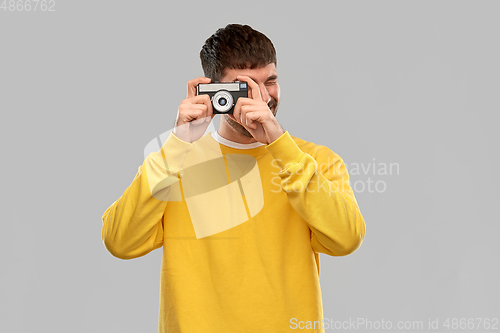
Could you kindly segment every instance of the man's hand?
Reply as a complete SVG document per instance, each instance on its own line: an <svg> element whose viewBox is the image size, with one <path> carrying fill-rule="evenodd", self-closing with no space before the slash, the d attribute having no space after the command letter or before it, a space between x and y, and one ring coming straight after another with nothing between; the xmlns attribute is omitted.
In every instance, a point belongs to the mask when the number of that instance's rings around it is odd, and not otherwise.
<svg viewBox="0 0 500 333"><path fill-rule="evenodd" d="M175 126L173 133L180 139L187 142L192 143L202 137L215 114L213 115L212 104L208 95L204 94L196 96L196 88L199 83L210 83L212 79L204 77L199 77L188 82L188 87L187 98L182 101L179 107Z"/></svg>
<svg viewBox="0 0 500 333"><path fill-rule="evenodd" d="M283 130L265 101L263 101L261 95L259 87L252 79L247 76L239 76L236 78L240 81L247 82L249 88L249 98L240 97L237 102L233 111L233 115L229 114L229 117L244 126L251 135L258 141L265 144L269 144L273 142L283 134Z"/></svg>

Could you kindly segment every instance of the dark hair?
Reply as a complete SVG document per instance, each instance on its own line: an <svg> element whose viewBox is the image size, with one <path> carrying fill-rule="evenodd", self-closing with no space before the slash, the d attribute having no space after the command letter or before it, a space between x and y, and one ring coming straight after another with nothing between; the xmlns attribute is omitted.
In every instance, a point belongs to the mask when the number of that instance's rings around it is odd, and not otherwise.
<svg viewBox="0 0 500 333"><path fill-rule="evenodd" d="M230 68L232 69L236 68L240 69L251 68L251 69L263 67L271 63L277 65L276 52L271 40L263 34L247 25L233 24L229 24L224 28L220 28L210 37L205 42L200 52L200 57L202 66L205 76L212 79L212 81L220 81L225 74L225 70Z"/></svg>

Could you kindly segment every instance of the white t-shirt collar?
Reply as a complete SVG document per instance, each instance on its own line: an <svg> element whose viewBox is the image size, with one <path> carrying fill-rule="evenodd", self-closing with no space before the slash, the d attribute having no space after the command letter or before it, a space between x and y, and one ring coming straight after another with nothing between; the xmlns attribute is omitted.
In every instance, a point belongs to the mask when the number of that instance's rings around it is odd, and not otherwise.
<svg viewBox="0 0 500 333"><path fill-rule="evenodd" d="M220 136L217 131L211 133L212 138L218 142L219 143L232 148L239 149L251 149L259 147L265 145L264 143L259 142L255 142L246 144L238 143L228 140Z"/></svg>

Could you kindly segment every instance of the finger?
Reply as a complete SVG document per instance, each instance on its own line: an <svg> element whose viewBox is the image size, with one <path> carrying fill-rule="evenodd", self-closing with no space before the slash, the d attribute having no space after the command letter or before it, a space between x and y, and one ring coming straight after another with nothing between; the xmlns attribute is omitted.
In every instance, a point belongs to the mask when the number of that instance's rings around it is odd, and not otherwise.
<svg viewBox="0 0 500 333"><path fill-rule="evenodd" d="M242 97L240 97L237 101L234 107L233 112L232 114L229 114L230 118L231 118L237 122L239 123L240 121L240 112L242 104Z"/></svg>
<svg viewBox="0 0 500 333"><path fill-rule="evenodd" d="M255 117L255 113L251 111L247 111L249 112L243 112L242 114L244 115L242 121L242 122L245 126L249 128L254 129L256 128L256 124L254 120L252 119Z"/></svg>
<svg viewBox="0 0 500 333"><path fill-rule="evenodd" d="M248 105L241 105L238 110L238 111L235 116L233 112L233 119L243 126L248 129L255 129L256 127L252 125L253 121L247 117L247 111Z"/></svg>
<svg viewBox="0 0 500 333"><path fill-rule="evenodd" d="M199 96L204 96L203 101L203 102L206 107L205 115L206 119L204 119L208 122L212 120L215 115L213 112L213 108L212 103L209 96L207 95L201 95Z"/></svg>
<svg viewBox="0 0 500 333"><path fill-rule="evenodd" d="M246 127L246 120L245 111L245 107L243 104L240 109L239 117L239 121L242 125Z"/></svg>
<svg viewBox="0 0 500 333"><path fill-rule="evenodd" d="M240 97L237 101L234 108L233 112L233 116L235 121L242 125L244 125L244 123L242 121L242 108L243 106L253 102L253 100L248 98Z"/></svg>
<svg viewBox="0 0 500 333"><path fill-rule="evenodd" d="M190 114L186 116L184 123L193 124L197 124L197 120L201 119L200 118L204 120L203 116L204 112L202 109L197 109L199 110L190 110Z"/></svg>
<svg viewBox="0 0 500 333"><path fill-rule="evenodd" d="M205 94L201 94L184 100L180 103L182 104L186 104L184 103L191 104L206 104L206 102L209 102L210 104L210 98L209 96Z"/></svg>
<svg viewBox="0 0 500 333"><path fill-rule="evenodd" d="M250 125L258 120L259 116L250 118L252 119L247 119L250 112L255 112L255 115L259 115L262 111L267 110L269 111L267 106L264 102L246 98L240 98L237 103L237 105L239 101L239 107L237 115L242 123L252 128Z"/></svg>
<svg viewBox="0 0 500 333"><path fill-rule="evenodd" d="M247 126L252 129L257 129L257 127L259 124L259 123L251 118L255 117L255 113L253 112L248 112L247 115L247 120L250 119L250 121L247 121Z"/></svg>
<svg viewBox="0 0 500 333"><path fill-rule="evenodd" d="M190 122L196 119L203 118L205 118L206 110L206 105L202 104L192 104L182 109L182 113L181 115L183 122Z"/></svg>
<svg viewBox="0 0 500 333"><path fill-rule="evenodd" d="M240 120L241 124L247 127L251 127L249 126L252 122L252 121L249 117L248 113L250 109L249 106L250 105L242 105L240 111ZM252 126L251 128L253 128Z"/></svg>
<svg viewBox="0 0 500 333"><path fill-rule="evenodd" d="M237 78L239 81L243 81L247 83L250 89L252 99L257 100L262 100L262 99L259 87L256 82L251 79L250 77L246 76L237 76Z"/></svg>
<svg viewBox="0 0 500 333"><path fill-rule="evenodd" d="M244 105L241 112L242 116L242 123L246 126L253 129L256 129L258 125L260 116L262 110L256 106L252 105Z"/></svg>
<svg viewBox="0 0 500 333"><path fill-rule="evenodd" d="M252 99L243 97L239 97L237 101L234 108L233 113L233 115L237 122L240 122L241 115L240 117L241 110L241 107L245 105L249 105L255 103L256 103L256 101Z"/></svg>
<svg viewBox="0 0 500 333"><path fill-rule="evenodd" d="M196 96L196 89L198 85L198 84L202 83L206 84L211 82L211 80L210 78L202 77L198 77L198 78L188 81L187 97L188 99Z"/></svg>
<svg viewBox="0 0 500 333"><path fill-rule="evenodd" d="M201 95L198 97L204 97L202 100L203 104L190 104L189 106L194 113L191 121L195 125L201 124L204 122L210 122L215 115L213 112L212 104L208 95Z"/></svg>

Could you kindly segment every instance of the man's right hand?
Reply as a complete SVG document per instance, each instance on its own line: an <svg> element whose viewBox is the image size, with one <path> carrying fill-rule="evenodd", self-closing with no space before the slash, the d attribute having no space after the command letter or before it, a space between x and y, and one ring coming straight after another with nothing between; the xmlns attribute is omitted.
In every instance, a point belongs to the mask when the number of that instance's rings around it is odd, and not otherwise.
<svg viewBox="0 0 500 333"><path fill-rule="evenodd" d="M180 139L187 142L192 143L202 137L215 114L213 114L212 104L209 96L205 94L196 96L197 85L201 83L210 83L212 79L204 77L199 77L188 82L188 87L187 98L182 101L179 107L175 126L173 133Z"/></svg>

